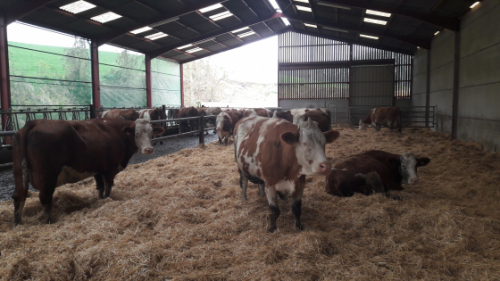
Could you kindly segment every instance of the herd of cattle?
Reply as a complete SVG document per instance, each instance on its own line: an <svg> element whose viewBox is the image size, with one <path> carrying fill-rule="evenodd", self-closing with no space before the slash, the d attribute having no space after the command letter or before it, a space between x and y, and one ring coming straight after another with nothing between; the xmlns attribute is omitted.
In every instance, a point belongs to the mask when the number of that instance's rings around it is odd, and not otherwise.
<svg viewBox="0 0 500 281"><path fill-rule="evenodd" d="M293 198L292 211L295 217L295 226L299 229L303 228L300 220L302 196L306 181L305 177L314 174L326 175L326 193L338 196L351 196L355 193L370 194L402 189L402 184L418 184L417 167L424 166L430 162L429 158L418 158L409 152L401 155L372 150L338 160L332 166L325 154L325 145L336 140L341 133L331 129L330 114L327 109L294 109L282 112L259 108L245 110L189 107L166 112L158 108L138 111L114 109L100 113L101 118L83 121L35 120L29 122L14 135L13 144L15 190L13 195L14 203L14 223L19 225L30 182L39 192L39 198L44 210L45 222L51 223L52 198L56 187L68 183L73 183L88 177L94 176L100 199L109 197L115 176L126 167L133 154L137 152L148 155L154 152L151 142L152 135L162 135L165 131L161 126L152 126L150 121L171 118L202 116L217 116L214 121L220 144L227 144L230 137L234 138L235 158L239 173L243 200L247 200L246 192L249 181L258 185L260 197L266 195L271 213L268 231L273 232L276 228L276 220L280 213L277 198ZM401 114L399 108L375 108L360 123L360 130L372 125L378 130L383 126L401 131ZM193 131L198 123L180 122L184 132Z"/></svg>

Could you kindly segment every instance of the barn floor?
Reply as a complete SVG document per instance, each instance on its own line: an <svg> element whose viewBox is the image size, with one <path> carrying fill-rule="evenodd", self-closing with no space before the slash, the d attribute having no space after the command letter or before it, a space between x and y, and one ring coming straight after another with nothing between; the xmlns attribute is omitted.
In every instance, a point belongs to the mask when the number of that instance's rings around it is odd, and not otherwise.
<svg viewBox="0 0 500 281"><path fill-rule="evenodd" d="M362 133L355 129L343 128L339 140L327 146L327 157L343 157L370 149L379 149L397 153L408 151L431 158L431 164L418 170L421 183L391 194L401 196L403 201L393 201L380 195L345 198L332 197L324 192L324 176L309 176L303 202L302 221L306 229L300 233L294 228L290 200L280 202L282 213L278 220L278 232L271 234L266 233L268 209L266 199L258 197L256 185L250 185L248 202L240 200L239 178L234 160L234 148L213 143L203 148L188 149L129 167L117 176L111 198L98 200L93 179L57 188L54 199L55 224L41 225L42 208L37 198L28 198L23 217L25 225L13 228L13 201L0 202L0 275L3 280L29 279L42 280L294 280L496 280L500 279L500 155L480 150L476 143L465 143L425 129L405 129L402 135L384 130L378 134L372 128Z"/></svg>

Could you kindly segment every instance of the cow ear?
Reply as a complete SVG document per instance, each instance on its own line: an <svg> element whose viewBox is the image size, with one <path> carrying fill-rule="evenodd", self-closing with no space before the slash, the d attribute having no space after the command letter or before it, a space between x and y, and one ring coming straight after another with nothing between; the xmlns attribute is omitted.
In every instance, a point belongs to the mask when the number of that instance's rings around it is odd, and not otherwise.
<svg viewBox="0 0 500 281"><path fill-rule="evenodd" d="M284 132L286 133L282 133L280 137L281 137L281 140L288 144L292 145L293 144L297 142L298 142L298 136L295 134L291 132Z"/></svg>
<svg viewBox="0 0 500 281"><path fill-rule="evenodd" d="M417 167L425 166L430 163L431 159L430 161L430 158L425 157L417 159Z"/></svg>
<svg viewBox="0 0 500 281"><path fill-rule="evenodd" d="M331 130L323 133L326 139L327 143L331 143L336 140L339 136L340 134L339 132L334 130Z"/></svg>
<svg viewBox="0 0 500 281"><path fill-rule="evenodd" d="M122 131L127 135L134 135L135 133L135 122L131 125L123 128Z"/></svg>
<svg viewBox="0 0 500 281"><path fill-rule="evenodd" d="M161 135L166 131L161 127L154 127L153 130L153 134L157 136L160 135Z"/></svg>

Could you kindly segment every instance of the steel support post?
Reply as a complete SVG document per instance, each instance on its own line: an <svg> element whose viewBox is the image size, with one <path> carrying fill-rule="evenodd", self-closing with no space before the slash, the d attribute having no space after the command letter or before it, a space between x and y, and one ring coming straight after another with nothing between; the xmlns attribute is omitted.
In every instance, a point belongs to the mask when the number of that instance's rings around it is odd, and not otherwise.
<svg viewBox="0 0 500 281"><path fill-rule="evenodd" d="M431 49L430 49L426 51L427 55L426 76L426 91L425 110L425 127L429 127L429 117L430 97L430 93L431 73Z"/></svg>
<svg viewBox="0 0 500 281"><path fill-rule="evenodd" d="M145 59L146 77L146 93L147 103L147 107L151 108L153 106L152 97L152 90L151 63L151 59L150 55L146 55Z"/></svg>
<svg viewBox="0 0 500 281"><path fill-rule="evenodd" d="M199 143L201 146L202 148L204 145L204 117L202 116L200 116L199 121L199 129L200 127L199 134Z"/></svg>
<svg viewBox="0 0 500 281"><path fill-rule="evenodd" d="M183 83L184 78L183 65L182 63L180 66L180 75L181 91L181 107L184 107L184 81Z"/></svg>
<svg viewBox="0 0 500 281"><path fill-rule="evenodd" d="M455 35L454 61L453 89L452 110L452 138L455 139L457 138L458 124L458 120L459 90L459 82L460 60L460 48L461 32L456 30Z"/></svg>
<svg viewBox="0 0 500 281"><path fill-rule="evenodd" d="M11 108L11 95L10 88L9 65L8 49L7 32L7 28L6 19L4 15L0 15L0 84L1 106L1 110L7 110ZM7 130L10 128L6 128L8 115L6 114L2 114L2 130Z"/></svg>
<svg viewBox="0 0 500 281"><path fill-rule="evenodd" d="M94 109L94 116L91 116L91 118L95 118L98 116L100 107L101 107L100 100L100 89L99 68L98 45L96 41L92 39L91 44L91 67L92 89L92 101Z"/></svg>

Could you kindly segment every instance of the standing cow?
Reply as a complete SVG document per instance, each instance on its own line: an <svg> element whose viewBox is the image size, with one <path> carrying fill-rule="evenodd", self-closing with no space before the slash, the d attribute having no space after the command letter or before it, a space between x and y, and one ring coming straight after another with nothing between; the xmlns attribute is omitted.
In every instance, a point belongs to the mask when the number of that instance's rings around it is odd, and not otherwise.
<svg viewBox="0 0 500 281"><path fill-rule="evenodd" d="M138 119L140 114L133 109L112 109L103 112L98 116L101 118L121 118L127 120L134 121Z"/></svg>
<svg viewBox="0 0 500 281"><path fill-rule="evenodd" d="M417 173L417 168L427 165L431 160L426 157L418 158L411 153L405 153L401 155L375 150L371 150L355 155L349 157L335 164L331 172L326 178L326 192L333 195L340 196L351 196L355 193L361 193L367 195L374 193L384 193L391 190L403 190L402 184L412 185L418 183L419 179Z"/></svg>
<svg viewBox="0 0 500 281"><path fill-rule="evenodd" d="M292 210L295 217L295 226L299 229L303 229L300 219L301 211L301 200L305 184L305 176L315 174L326 174L330 172L331 166L327 161L325 154L325 145L334 141L339 136L339 132L335 131L321 132L316 122L309 120L298 125L293 124L280 118L267 118L255 116L242 119L235 125L235 156L240 176L240 185L242 189L242 199L247 200L246 193L248 181L259 185L259 194L263 195L264 187L271 212L270 221L268 232L273 232L276 228L276 221L280 213L277 200L277 195L284 199L292 195L293 201Z"/></svg>
<svg viewBox="0 0 500 281"><path fill-rule="evenodd" d="M188 107L184 108L180 108L177 113L177 118L179 118L194 117L199 116L198 113L197 109L194 107ZM190 120L184 120L179 122L180 124L181 131L182 133L196 130L198 126L197 127L198 120L192 119Z"/></svg>
<svg viewBox="0 0 500 281"><path fill-rule="evenodd" d="M382 107L380 108L373 108L370 112L364 119L360 119L359 124L359 130L363 130L370 125L375 126L376 131L380 131L381 127L388 127L391 131L396 128L401 132L401 110L397 107Z"/></svg>
<svg viewBox="0 0 500 281"><path fill-rule="evenodd" d="M271 111L267 109L261 108L252 108L254 109L249 109L244 112L243 117L255 116L268 117L272 117Z"/></svg>
<svg viewBox="0 0 500 281"><path fill-rule="evenodd" d="M139 111L139 118L149 120L147 121L162 120L168 119L167 118L165 111L161 108L155 108L151 109L144 109ZM162 127L162 125L157 123L152 125L154 127ZM160 144L163 144L163 141L160 141ZM153 141L153 145L157 144Z"/></svg>
<svg viewBox="0 0 500 281"><path fill-rule="evenodd" d="M39 191L39 198L44 210L45 222L51 223L52 198L56 187L68 183L73 183L93 175L101 198L109 197L115 176L126 167L132 155L139 151L143 154L148 155L153 153L154 149L151 145L151 138L153 134L161 134L164 130L158 127L153 128L148 120L140 119L133 121L117 119L95 119L83 121L39 120L30 121L14 135L13 150L13 168L15 183L15 190L13 196L15 209L14 213L15 225L22 223L21 217L28 191L29 183Z"/></svg>
<svg viewBox="0 0 500 281"><path fill-rule="evenodd" d="M236 124L243 116L243 112L238 110L232 110L228 111L224 111L219 114L216 119L216 129L220 145L223 139L226 146L228 142L228 138L233 135L234 128Z"/></svg>

